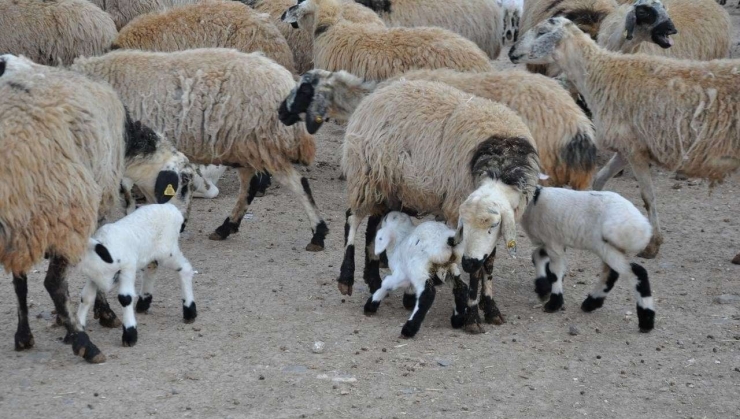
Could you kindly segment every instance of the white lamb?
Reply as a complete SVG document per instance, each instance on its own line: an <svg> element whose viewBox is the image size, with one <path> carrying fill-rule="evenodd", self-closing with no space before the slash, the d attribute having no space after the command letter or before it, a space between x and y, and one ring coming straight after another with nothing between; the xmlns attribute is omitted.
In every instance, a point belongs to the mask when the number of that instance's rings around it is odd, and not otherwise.
<svg viewBox="0 0 740 419"><path fill-rule="evenodd" d="M467 292L457 292L465 284L461 283L459 267L457 263L461 257L454 244L455 230L448 228L444 223L431 221L424 222L417 226L413 224L410 216L401 212L393 211L384 217L376 234L375 241L375 254L380 255L384 250L388 257L388 264L392 274L383 279L381 286L367 301L364 308L365 314L370 315L376 313L381 302L390 292L398 288L412 286L415 293L415 304L411 315L401 331L402 337L411 338L417 333L434 300L436 292L434 286L443 283L449 272L453 275L455 283L456 306L453 316L453 325L462 326L467 305Z"/></svg>
<svg viewBox="0 0 740 419"><path fill-rule="evenodd" d="M81 302L76 316L84 329L88 312L94 302L98 288L107 293L119 282L118 298L123 308L123 333L122 340L124 346L134 346L137 341L136 319L134 313L135 282L137 270L141 270L143 274L142 292L136 308L139 312L147 310L151 302L154 283L153 269L147 269L147 265L154 261L165 266L178 272L181 280L183 304L183 318L186 323L192 323L197 315L192 288L193 268L181 252L178 243L181 226L184 220L182 213L171 203L144 206L114 223L105 225L98 229L89 241L87 251L77 268L88 281L83 288Z"/></svg>
<svg viewBox="0 0 740 419"><path fill-rule="evenodd" d="M563 307L563 279L566 269L565 248L586 250L598 255L604 263L604 268L599 282L581 305L583 311L590 312L601 307L607 295L621 274L630 276L634 283L640 332L648 332L653 329L655 313L647 271L637 263L629 263L626 255L638 253L646 247L652 234L652 228L649 222L631 202L614 192L576 191L559 188L538 187L523 215L521 222L526 233L536 248L531 256L536 269L535 290L543 301L550 294L549 300L543 308L548 312L555 312Z"/></svg>

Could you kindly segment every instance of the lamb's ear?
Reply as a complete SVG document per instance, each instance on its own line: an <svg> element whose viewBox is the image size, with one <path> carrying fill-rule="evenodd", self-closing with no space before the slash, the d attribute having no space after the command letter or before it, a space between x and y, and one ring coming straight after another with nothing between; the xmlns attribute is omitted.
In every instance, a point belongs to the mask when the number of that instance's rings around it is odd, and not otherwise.
<svg viewBox="0 0 740 419"><path fill-rule="evenodd" d="M113 263L113 259L108 250L103 244L99 242L89 238L88 244L88 248L89 246L100 258L102 260L107 263L111 264Z"/></svg>
<svg viewBox="0 0 740 419"><path fill-rule="evenodd" d="M158 204L163 204L168 202L173 197L174 197L179 186L180 179L177 172L170 170L164 170L159 172L155 183L154 192Z"/></svg>
<svg viewBox="0 0 740 419"><path fill-rule="evenodd" d="M462 242L463 238L463 224L462 217L458 217L458 223L454 238L454 245L457 245Z"/></svg>
<svg viewBox="0 0 740 419"><path fill-rule="evenodd" d="M636 25L636 10L634 6L632 6L626 16L625 28L626 30L626 40L632 40L633 38Z"/></svg>
<svg viewBox="0 0 740 419"><path fill-rule="evenodd" d="M516 253L517 249L516 244L516 222L514 212L508 206L501 212L501 226L502 232L509 255L513 258L516 258Z"/></svg>
<svg viewBox="0 0 740 419"><path fill-rule="evenodd" d="M395 231L391 228L379 228L376 233L374 250L376 255L380 255L384 251L385 251L390 244L395 240Z"/></svg>

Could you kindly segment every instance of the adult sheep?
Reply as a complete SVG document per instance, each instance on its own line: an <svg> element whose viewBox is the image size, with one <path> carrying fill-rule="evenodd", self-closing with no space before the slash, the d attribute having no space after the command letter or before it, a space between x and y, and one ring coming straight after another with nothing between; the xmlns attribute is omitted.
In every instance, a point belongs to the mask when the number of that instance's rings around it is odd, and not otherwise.
<svg viewBox="0 0 740 419"><path fill-rule="evenodd" d="M82 0L0 0L0 53L5 53L24 56L39 64L52 65L69 65L77 56L93 56L106 52L117 35L116 27L110 16L88 1Z"/></svg>
<svg viewBox="0 0 740 419"><path fill-rule="evenodd" d="M503 21L503 14L499 3L495 0L456 0L434 1L404 0L354 0L375 11L383 20L388 27L440 27L456 33L472 41L477 45L492 59L496 59L500 53L502 47Z"/></svg>
<svg viewBox="0 0 740 419"><path fill-rule="evenodd" d="M421 68L450 68L462 71L486 71L494 69L487 56L471 41L444 29L427 27L417 28L384 28L373 25L364 25L348 21L342 17L340 3L335 0L305 0L285 11L282 18L285 22L294 23L300 28L313 34L314 67L331 71L346 70L365 79L374 80L382 80L412 69Z"/></svg>
<svg viewBox="0 0 740 419"><path fill-rule="evenodd" d="M170 9L137 17L122 29L112 46L113 50L121 48L168 52L199 48L233 48L246 53L260 51L290 71L295 72L292 53L286 42L267 14L258 13L254 9L235 1L226 1L214 0Z"/></svg>
<svg viewBox="0 0 740 419"><path fill-rule="evenodd" d="M136 17L144 14L161 11L178 6L193 4L197 3L201 0L90 0L90 1L109 14L115 23L117 29L119 30Z"/></svg>
<svg viewBox="0 0 740 419"><path fill-rule="evenodd" d="M660 227L650 171L650 163L672 170L679 170L690 176L720 181L740 167L740 137L736 134L740 121L740 60L686 61L640 54L631 55L615 53L602 49L569 20L559 17L547 20L526 33L512 48L509 54L511 61L539 64L554 63L561 67L566 75L576 86L593 110L596 129L601 145L618 153L596 176L593 189L601 190L609 179L629 163L638 181L653 230L651 241L641 256L651 258L656 255L663 240Z"/></svg>
<svg viewBox="0 0 740 419"><path fill-rule="evenodd" d="M78 59L70 68L94 79L109 82L119 94L134 117L171 139L177 148L195 164L221 164L237 168L240 178L240 193L232 212L209 238L222 241L237 230L256 192L249 187L251 179L256 172L267 171L298 195L307 213L314 234L306 250L315 251L322 250L328 228L319 215L307 180L298 173L293 164L308 165L314 160L315 142L302 126L286 127L281 124L276 111L281 101L295 85L292 73L260 53L245 54L232 49L210 48L167 53L126 50L114 51L100 57Z"/></svg>

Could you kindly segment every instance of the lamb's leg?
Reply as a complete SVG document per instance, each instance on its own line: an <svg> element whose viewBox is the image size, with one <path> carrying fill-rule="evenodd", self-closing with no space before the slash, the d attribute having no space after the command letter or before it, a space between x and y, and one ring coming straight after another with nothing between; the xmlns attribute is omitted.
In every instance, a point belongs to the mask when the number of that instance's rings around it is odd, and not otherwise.
<svg viewBox="0 0 740 419"><path fill-rule="evenodd" d="M650 332L654 327L655 312L652 294L647 272L642 266L636 263L630 264L633 275L633 283L635 290L637 303L636 304L636 310L638 318L639 326L640 331L644 333Z"/></svg>
<svg viewBox="0 0 740 419"><path fill-rule="evenodd" d="M408 287L404 292L402 302L404 307L408 310L412 310L416 305L416 294L413 287Z"/></svg>
<svg viewBox="0 0 740 419"><path fill-rule="evenodd" d="M226 218L222 225L217 228L214 232L209 235L209 240L225 240L230 234L238 232L242 220L255 196L256 192L252 187L251 180L255 172L253 168L249 167L241 167L237 169L240 181L240 189L237 201L229 217Z"/></svg>
<svg viewBox="0 0 740 419"><path fill-rule="evenodd" d="M468 285L462 280L459 272L454 275L453 284L453 293L455 302L455 306L453 310L453 313L450 319L452 327L456 329L462 328L465 324L469 291Z"/></svg>
<svg viewBox="0 0 740 419"><path fill-rule="evenodd" d="M114 311L110 307L105 294L103 290L98 289L93 309L94 318L99 320L100 325L107 328L116 328L120 327L122 323L117 317Z"/></svg>
<svg viewBox="0 0 740 419"><path fill-rule="evenodd" d="M413 337L419 330L421 325L435 298L436 290L430 278L425 281L423 289L416 289L416 305L410 317L404 325L401 332L402 337L407 338Z"/></svg>
<svg viewBox="0 0 740 419"><path fill-rule="evenodd" d="M376 313L382 300L387 297L390 292L403 286L409 286L410 283L406 277L399 272L395 272L387 277L382 281L380 288L373 293L368 299L364 307L364 311L365 315L372 315Z"/></svg>
<svg viewBox="0 0 740 419"><path fill-rule="evenodd" d="M641 193L650 222L653 228L653 234L648 245L638 256L649 259L653 258L658 254L660 246L663 242L663 238L657 211L655 194L650 169L649 161L645 158L638 155L629 158L630 165L638 181Z"/></svg>
<svg viewBox="0 0 740 419"><path fill-rule="evenodd" d="M44 284L54 303L58 315L62 320L72 343L73 351L76 355L81 356L87 361L93 363L100 363L105 361L105 357L95 345L90 341L88 336L81 327L76 317L71 315L71 303L69 298L68 285L65 277L69 262L64 258L57 256L52 256L49 265Z"/></svg>
<svg viewBox="0 0 740 419"><path fill-rule="evenodd" d="M496 248L494 247L493 251L483 264L483 268L486 274L483 279L481 300L479 305L483 310L485 322L489 324L500 325L504 323L504 319L493 298L493 268L496 252Z"/></svg>
<svg viewBox="0 0 740 419"><path fill-rule="evenodd" d="M141 270L142 276L142 282L141 291L135 307L136 313L147 313L150 307L153 297L154 286L156 281L156 272L158 265L158 261L153 261Z"/></svg>
<svg viewBox="0 0 740 419"><path fill-rule="evenodd" d="M192 282L194 271L188 260L182 253L178 246L172 250L171 257L164 259L162 264L166 267L177 271L180 277L183 306L183 319L185 323L193 323L197 316L197 310L192 287Z"/></svg>
<svg viewBox="0 0 740 419"><path fill-rule="evenodd" d="M132 347L137 343L138 337L137 327L134 310L135 286L135 270L122 270L119 277L119 284L118 299L123 308L123 323L122 344L126 347Z"/></svg>
<svg viewBox="0 0 740 419"><path fill-rule="evenodd" d="M550 263L550 259L544 246L542 246L533 250L532 261L535 267L536 274L535 285L535 291L541 301L547 300L552 290L552 284L557 281L557 277L551 272L549 264Z"/></svg>
<svg viewBox="0 0 740 419"><path fill-rule="evenodd" d="M261 172L255 173L250 182L250 188L254 188L255 192L255 197L261 197L265 195L268 188L271 184L271 176L269 172L265 171Z"/></svg>
<svg viewBox="0 0 740 419"><path fill-rule="evenodd" d="M18 322L17 331L15 335L15 350L18 351L29 349L34 346L34 338L31 332L28 320L27 289L27 277L25 273L21 273L17 275L13 275L13 283L18 302L18 307L17 311L18 317Z"/></svg>
<svg viewBox="0 0 740 419"><path fill-rule="evenodd" d="M478 308L479 298L478 291L479 285L485 273L484 268L481 266L478 270L470 274L468 297L464 330L469 333L474 334L479 334L485 332L481 324Z"/></svg>
<svg viewBox="0 0 740 419"><path fill-rule="evenodd" d="M591 312L603 306L604 301L610 291L611 291L619 277L619 273L610 267L608 264L604 263L602 272L600 276L599 281L595 286L593 290L589 293L587 298L582 302L581 309L585 312Z"/></svg>
<svg viewBox="0 0 740 419"><path fill-rule="evenodd" d="M597 173L594 179L592 189L597 191L601 191L609 180L615 176L619 172L624 169L628 162L626 158L620 153L615 153L608 163Z"/></svg>
<svg viewBox="0 0 740 419"><path fill-rule="evenodd" d="M361 222L364 217L365 213L353 213L351 209L346 210L345 235L345 247L344 258L340 270L340 275L338 279L338 289L342 295L352 295L353 289L355 265L354 257L355 255L355 248L354 244L357 231Z"/></svg>
<svg viewBox="0 0 740 419"><path fill-rule="evenodd" d="M563 293L563 281L566 269L566 262L563 248L563 253L547 247L547 253L550 258L549 266L556 278L556 280L552 285L552 289L549 300L544 306L544 311L551 313L561 310L564 302Z"/></svg>
<svg viewBox="0 0 740 419"><path fill-rule="evenodd" d="M379 273L380 263L379 257L374 253L374 241L378 227L382 219L382 215L373 215L368 218L365 239L365 266L363 274L363 278L371 293L372 293L379 289L381 284L380 271Z"/></svg>
<svg viewBox="0 0 740 419"><path fill-rule="evenodd" d="M80 325L83 330L85 329L87 316L90 309L93 305L95 301L96 296L98 289L97 285L93 282L88 280L84 286L81 293L81 301L77 311L77 318Z"/></svg>
<svg viewBox="0 0 740 419"><path fill-rule="evenodd" d="M324 249L324 240L329 230L326 224L319 214L319 211L312 195L308 180L302 176L291 166L283 173L275 173L274 176L281 184L290 188L300 198L308 217L312 227L313 236L310 242L306 247L306 251L320 251Z"/></svg>

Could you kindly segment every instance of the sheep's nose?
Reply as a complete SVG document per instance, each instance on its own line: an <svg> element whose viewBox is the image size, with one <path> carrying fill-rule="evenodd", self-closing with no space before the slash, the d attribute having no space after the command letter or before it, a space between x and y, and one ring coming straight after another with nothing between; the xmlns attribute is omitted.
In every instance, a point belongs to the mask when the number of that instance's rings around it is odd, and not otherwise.
<svg viewBox="0 0 740 419"><path fill-rule="evenodd" d="M483 266L483 261L487 258L479 259L471 258L463 255L462 262L462 267L465 272L469 273L473 273L479 270Z"/></svg>
<svg viewBox="0 0 740 419"><path fill-rule="evenodd" d="M521 58L521 57L517 55L515 50L516 46L515 44L510 50L508 54L508 56L511 62L515 64L517 63L519 58Z"/></svg>

